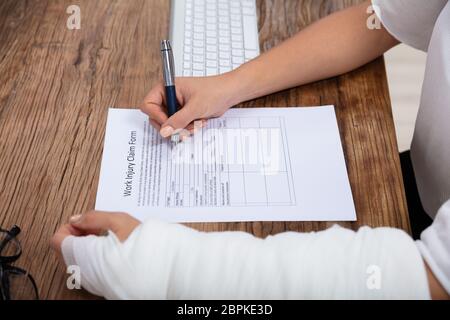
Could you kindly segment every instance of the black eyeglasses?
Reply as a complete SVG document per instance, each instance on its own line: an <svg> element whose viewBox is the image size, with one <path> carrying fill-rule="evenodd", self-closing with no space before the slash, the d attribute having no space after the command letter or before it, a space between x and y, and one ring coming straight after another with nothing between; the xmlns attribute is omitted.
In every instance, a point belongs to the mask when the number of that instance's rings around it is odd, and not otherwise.
<svg viewBox="0 0 450 320"><path fill-rule="evenodd" d="M18 260L22 253L22 249L20 243L17 239L17 235L22 231L18 226L13 226L10 231L6 230L0 229L0 300L34 300L39 299L37 286L32 276L26 270L11 265Z"/></svg>

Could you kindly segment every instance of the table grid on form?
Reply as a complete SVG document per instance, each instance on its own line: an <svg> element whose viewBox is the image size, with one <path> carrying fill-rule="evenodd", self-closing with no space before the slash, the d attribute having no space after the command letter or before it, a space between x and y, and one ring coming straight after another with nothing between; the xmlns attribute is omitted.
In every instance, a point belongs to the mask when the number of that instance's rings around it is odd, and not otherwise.
<svg viewBox="0 0 450 320"><path fill-rule="evenodd" d="M167 154L167 175L165 203L166 207L225 206L245 207L250 206L291 206L296 204L291 167L283 117L227 117L210 120L207 127L186 144L181 150L183 162L174 157L174 153L180 145L170 145Z"/></svg>

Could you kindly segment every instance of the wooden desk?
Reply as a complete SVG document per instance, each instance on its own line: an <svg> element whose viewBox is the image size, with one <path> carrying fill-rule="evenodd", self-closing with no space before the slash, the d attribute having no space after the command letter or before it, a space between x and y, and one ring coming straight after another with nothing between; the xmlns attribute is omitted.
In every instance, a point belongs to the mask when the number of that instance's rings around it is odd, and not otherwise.
<svg viewBox="0 0 450 320"><path fill-rule="evenodd" d="M67 221L71 215L83 212L94 207L102 150L107 110L109 106L132 107L137 106L151 87L161 78L159 41L168 35L169 0L98 1L82 0L77 1L81 8L81 30L68 30L66 8L74 2L67 0L2 0L0 7L0 225L7 228L16 223L24 229L21 238L25 253L18 263L34 275L40 289L41 298L87 298L92 297L83 291L70 291L65 288L66 274L48 245L48 240L58 227ZM381 58L347 75L279 93L245 104L246 107L259 106L290 106L331 104L335 105L359 222L342 224L354 230L363 225L396 227L410 231L385 71L384 62ZM359 0L303 0L258 0L261 48L265 51L313 21ZM332 223L255 222L251 223L224 223L191 225L202 230L243 230L261 237L289 230L298 231L323 230Z"/></svg>

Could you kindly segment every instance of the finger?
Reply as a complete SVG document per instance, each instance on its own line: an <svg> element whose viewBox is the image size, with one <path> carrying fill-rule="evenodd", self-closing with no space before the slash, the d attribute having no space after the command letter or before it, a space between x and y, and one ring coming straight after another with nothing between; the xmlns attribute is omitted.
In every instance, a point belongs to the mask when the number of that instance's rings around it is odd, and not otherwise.
<svg viewBox="0 0 450 320"><path fill-rule="evenodd" d="M71 235L67 228L67 225L63 225L65 226L60 227L56 233L53 236L50 241L50 244L52 248L56 251L59 251L62 243L65 238Z"/></svg>
<svg viewBox="0 0 450 320"><path fill-rule="evenodd" d="M71 218L71 225L76 228L88 234L101 235L107 231L112 231L118 238L121 241L125 240L129 235L140 223L138 220L125 213L93 211L92 211L84 215Z"/></svg>
<svg viewBox="0 0 450 320"><path fill-rule="evenodd" d="M160 106L154 105L154 104L148 106L149 113L148 114L150 119L152 120L160 126L165 123L168 119L168 117L165 110Z"/></svg>
<svg viewBox="0 0 450 320"><path fill-rule="evenodd" d="M161 127L161 125L157 122L151 119L149 120L151 125L157 130L160 131Z"/></svg>
<svg viewBox="0 0 450 320"><path fill-rule="evenodd" d="M159 85L150 91L150 93L145 97L144 101L140 107L141 111L148 115L152 120L154 120L161 125L165 122L168 118L166 114L164 105L165 105L164 91L163 86Z"/></svg>
<svg viewBox="0 0 450 320"><path fill-rule="evenodd" d="M78 236L82 235L79 231L74 228L69 224L65 224L57 230L57 231L53 236L50 241L50 245L55 251L59 252L61 247L62 243L66 237L71 236Z"/></svg>
<svg viewBox="0 0 450 320"><path fill-rule="evenodd" d="M197 120L189 124L185 129L180 132L181 140L184 141L191 136L196 134L199 130L206 126L207 120L203 119L201 120Z"/></svg>
<svg viewBox="0 0 450 320"><path fill-rule="evenodd" d="M197 114L192 110L196 110L195 109L187 105L181 109L171 117L163 124L160 132L162 136L166 138L170 136L177 130L186 128L189 124L198 118Z"/></svg>
<svg viewBox="0 0 450 320"><path fill-rule="evenodd" d="M200 119L202 120L197 120L189 124L186 128L190 133L196 133L197 130L202 128L206 126L207 122L207 120L205 119Z"/></svg>
<svg viewBox="0 0 450 320"><path fill-rule="evenodd" d="M108 230L117 231L117 217L115 213L111 213L96 211L92 211L82 215L78 215L71 218L70 222L72 226L81 231L87 234L101 235Z"/></svg>

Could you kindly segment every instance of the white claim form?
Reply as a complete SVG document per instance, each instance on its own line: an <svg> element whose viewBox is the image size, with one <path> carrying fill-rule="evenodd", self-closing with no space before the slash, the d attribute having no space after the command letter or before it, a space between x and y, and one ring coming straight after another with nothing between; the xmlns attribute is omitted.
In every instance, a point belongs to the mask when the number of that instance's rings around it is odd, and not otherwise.
<svg viewBox="0 0 450 320"><path fill-rule="evenodd" d="M96 206L97 210L126 212L141 220L152 217L171 222L287 221L356 221L356 215L338 128L333 106L303 108L268 108L232 109L220 118L209 120L206 127L197 131L193 136L177 144L161 138L159 134L150 124L146 115L135 109L109 109Z"/></svg>

